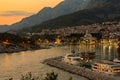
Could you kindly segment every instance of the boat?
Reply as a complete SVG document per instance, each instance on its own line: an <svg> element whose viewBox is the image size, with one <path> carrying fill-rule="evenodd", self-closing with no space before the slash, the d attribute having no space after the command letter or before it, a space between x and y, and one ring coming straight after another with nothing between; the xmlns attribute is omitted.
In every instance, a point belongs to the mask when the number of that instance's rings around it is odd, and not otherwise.
<svg viewBox="0 0 120 80"><path fill-rule="evenodd" d="M89 52L82 52L78 54L86 61L89 61L94 59L96 55L96 52L92 52L88 51Z"/></svg>
<svg viewBox="0 0 120 80"><path fill-rule="evenodd" d="M120 63L120 60L116 58L116 59L113 60L113 62Z"/></svg>
<svg viewBox="0 0 120 80"><path fill-rule="evenodd" d="M90 60L95 58L95 52L83 52L77 53L73 50L72 49L71 53L68 54L64 56L63 61L71 64L77 65L81 63L82 61L86 61L86 62L90 61Z"/></svg>
<svg viewBox="0 0 120 80"><path fill-rule="evenodd" d="M92 69L99 72L103 72L109 74L116 74L120 73L120 64L112 62L96 62L98 63L94 63L92 66Z"/></svg>
<svg viewBox="0 0 120 80"><path fill-rule="evenodd" d="M69 54L65 55L63 59L64 61L64 62L75 65L80 65L80 61L83 59L79 56L77 56L73 54Z"/></svg>

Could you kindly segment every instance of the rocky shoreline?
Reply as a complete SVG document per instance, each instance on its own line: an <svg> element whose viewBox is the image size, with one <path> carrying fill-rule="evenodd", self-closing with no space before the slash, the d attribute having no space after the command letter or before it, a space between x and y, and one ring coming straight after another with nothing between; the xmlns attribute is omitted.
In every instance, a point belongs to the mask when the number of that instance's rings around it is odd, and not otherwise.
<svg viewBox="0 0 120 80"><path fill-rule="evenodd" d="M12 53L16 52L25 51L28 49L14 44L7 45L1 44L0 45L0 53Z"/></svg>
<svg viewBox="0 0 120 80"><path fill-rule="evenodd" d="M25 47L19 45L13 44L6 45L2 44L0 44L0 53L12 53L24 51L31 51L41 49L47 49L49 48L44 46L44 47L39 46Z"/></svg>
<svg viewBox="0 0 120 80"><path fill-rule="evenodd" d="M90 80L120 80L116 78L107 74L95 71L93 71L93 70L82 67L77 66L66 63L62 61L62 57L55 57L57 58L53 58L45 60L44 60L43 64L44 63L51 66L58 68L71 73L85 77L89 79Z"/></svg>

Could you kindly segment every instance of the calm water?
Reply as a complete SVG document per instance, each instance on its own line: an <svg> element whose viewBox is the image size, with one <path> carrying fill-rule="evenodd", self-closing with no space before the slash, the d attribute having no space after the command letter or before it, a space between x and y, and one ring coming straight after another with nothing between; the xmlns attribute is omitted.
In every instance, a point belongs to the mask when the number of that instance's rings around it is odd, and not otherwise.
<svg viewBox="0 0 120 80"><path fill-rule="evenodd" d="M34 75L38 75L43 76L48 72L49 72L53 71L60 74L59 75L60 80L67 80L71 77L73 77L73 80L88 80L84 78L76 75L71 74L67 72L65 72L56 68L51 67L43 64L41 62L46 59L53 57L64 55L68 53L69 53L69 49L65 47L63 48L56 48L58 47L49 49L44 50L46 49L42 50L32 51L23 52L11 54L0 54L0 80L4 80L9 78L12 77L16 79L14 80L18 80L20 78L21 74L24 74L28 72L32 72Z"/></svg>
<svg viewBox="0 0 120 80"><path fill-rule="evenodd" d="M86 45L88 46L82 45L78 45L76 46L72 46L71 45L70 50L74 49L78 52L86 52L87 51L96 52L96 59L103 60L112 60L116 58L118 59L120 56L120 55L117 51L118 46L108 45Z"/></svg>
<svg viewBox="0 0 120 80"><path fill-rule="evenodd" d="M76 45L78 46L61 47L57 47L49 49L40 50L34 51L30 51L17 53L11 54L0 54L0 80L4 80L9 78L11 77L15 78L15 80L19 79L21 74L24 74L28 72L32 72L34 75L38 75L42 76L46 75L44 74L48 72L55 71L55 72L60 74L59 75L60 80L67 80L71 77L73 77L73 80L88 80L84 78L83 77L71 74L67 72L65 72L56 68L55 68L42 64L43 60L53 57L65 55L65 54L70 53L71 50L74 49L79 52L86 51L86 50L89 51L95 51L97 55L96 58L101 59L103 59L110 60L118 57L117 51L115 47L116 46L108 46L98 45L94 46L96 45L87 46L81 45L82 46Z"/></svg>

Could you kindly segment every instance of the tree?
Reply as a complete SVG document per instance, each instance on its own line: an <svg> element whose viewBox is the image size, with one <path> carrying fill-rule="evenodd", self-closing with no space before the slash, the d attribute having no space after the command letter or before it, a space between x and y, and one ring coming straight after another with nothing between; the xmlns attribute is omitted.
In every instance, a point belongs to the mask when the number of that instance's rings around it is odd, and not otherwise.
<svg viewBox="0 0 120 80"><path fill-rule="evenodd" d="M58 74L56 74L53 72L49 73L47 73L45 79L43 80L58 80L57 77L58 79Z"/></svg>
<svg viewBox="0 0 120 80"><path fill-rule="evenodd" d="M38 77L34 77L30 71L29 73L28 73L25 75L21 75L21 79L19 80L40 80L40 78Z"/></svg>
<svg viewBox="0 0 120 80"><path fill-rule="evenodd" d="M33 76L31 72L26 73L28 74L23 75L22 74L20 80L58 80L58 74L56 74L56 73L52 71L52 72L45 74L47 75L43 78L38 77L40 76ZM15 80L13 78L9 78L8 80ZM70 77L69 80L72 80L72 77Z"/></svg>

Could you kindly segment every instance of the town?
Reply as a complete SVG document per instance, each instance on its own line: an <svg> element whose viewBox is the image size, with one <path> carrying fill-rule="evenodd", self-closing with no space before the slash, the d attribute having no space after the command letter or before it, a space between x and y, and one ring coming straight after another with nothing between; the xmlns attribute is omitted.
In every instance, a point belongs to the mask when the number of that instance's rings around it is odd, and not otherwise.
<svg viewBox="0 0 120 80"><path fill-rule="evenodd" d="M120 36L120 22L116 22L117 21L113 22L104 22L100 24L96 23L97 24L87 25L78 26L68 27L56 29L44 29L40 32L35 32L31 33L33 32L29 33L28 31L28 33L24 33L25 37L28 38L38 35L36 36L45 36L43 35L48 36L52 36L54 38L60 38L62 42L63 41L67 42L69 41L73 38L71 37L76 37L80 39L80 37L83 37L86 33L87 30L87 33L91 34L92 36L97 38L97 40L101 39L102 43L111 42L115 42L119 40ZM72 38L67 38L70 37ZM47 41L49 41L48 39Z"/></svg>

